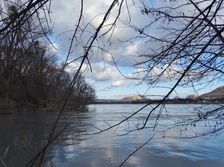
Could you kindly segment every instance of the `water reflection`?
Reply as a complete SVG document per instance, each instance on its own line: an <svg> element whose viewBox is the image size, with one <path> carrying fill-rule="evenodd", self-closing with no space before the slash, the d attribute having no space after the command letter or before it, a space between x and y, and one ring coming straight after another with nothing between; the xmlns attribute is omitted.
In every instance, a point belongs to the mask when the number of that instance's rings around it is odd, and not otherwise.
<svg viewBox="0 0 224 167"><path fill-rule="evenodd" d="M52 128L53 122L56 118L57 114L56 112L38 112L28 111L26 112L21 112L10 115L0 115L0 156L3 157L2 161L8 166L23 166L37 153L41 150L46 142L50 129ZM84 138L81 134L87 131L88 126L82 126L91 117L87 113L89 112L83 110L80 118L80 112L65 112L59 124L58 131L66 125L71 125L70 127L50 149L61 149L60 153L60 157L63 158L63 156L68 156L67 152L63 150L67 147L55 147L59 142L62 146L79 144ZM7 149L7 154L4 158L3 156L5 153ZM50 153L47 157L47 159L52 156Z"/></svg>
<svg viewBox="0 0 224 167"><path fill-rule="evenodd" d="M126 165L131 167L140 166L144 167L148 166L153 167L168 166L172 167L187 166L198 167L199 165L205 167L209 166L220 167L224 166L224 155L220 153L224 151L223 141L224 135L220 135L212 138L200 138L188 140L164 136L163 130L170 124L177 121L177 117L188 118L189 112L193 112L192 106L170 105L168 107L169 114L165 113L161 117L157 129L153 132L152 129L146 129L142 131L134 131L126 135L120 136L118 134L126 133L126 130L134 128L137 124L141 124L142 120L147 113L147 108L137 116L133 118L116 128L97 135L86 135L97 130L93 127L105 128L121 120L140 107L139 105L90 105L88 111L78 112L65 112L60 123L60 127L69 124L70 126L60 138L51 146L47 154L45 166L50 166L50 165L71 167L76 166L117 166L133 151L140 145L150 138L152 134L156 134L152 141L128 160ZM8 166L16 166L21 167L37 153L43 145L53 121L57 114L48 112L25 112L21 113L16 113L12 115L0 115L0 139L1 157L6 149L9 148L7 156L4 160ZM179 136L180 131L171 130L167 132L169 136L174 135ZM151 122L148 126L152 126L157 116L153 116ZM186 112L182 112L184 107Z"/></svg>

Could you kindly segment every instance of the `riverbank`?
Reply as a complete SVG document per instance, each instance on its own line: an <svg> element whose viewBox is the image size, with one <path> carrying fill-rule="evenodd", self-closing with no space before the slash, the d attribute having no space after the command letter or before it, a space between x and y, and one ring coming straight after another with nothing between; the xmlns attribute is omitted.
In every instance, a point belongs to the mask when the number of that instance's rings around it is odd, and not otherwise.
<svg viewBox="0 0 224 167"><path fill-rule="evenodd" d="M116 100L112 99L106 100L97 100L91 103L92 104L157 104L162 102L162 104L222 104L224 103L223 99L215 99L211 100L199 99L184 99L178 98L180 99L176 99L158 100L144 100L130 101Z"/></svg>
<svg viewBox="0 0 224 167"><path fill-rule="evenodd" d="M7 100L0 98L0 115L3 115L12 114L16 112L26 111L30 111L47 112L58 112L61 108L64 102L58 99L52 99L47 101L47 103L43 103L46 105L34 105L30 103L18 104L12 100ZM65 107L64 106L64 111L79 111L85 109L86 107L89 103L78 103L74 100L73 99L71 100L72 99L68 100Z"/></svg>
<svg viewBox="0 0 224 167"><path fill-rule="evenodd" d="M0 98L0 114L10 114L14 113L16 108L16 104L13 100L5 98L6 99Z"/></svg>

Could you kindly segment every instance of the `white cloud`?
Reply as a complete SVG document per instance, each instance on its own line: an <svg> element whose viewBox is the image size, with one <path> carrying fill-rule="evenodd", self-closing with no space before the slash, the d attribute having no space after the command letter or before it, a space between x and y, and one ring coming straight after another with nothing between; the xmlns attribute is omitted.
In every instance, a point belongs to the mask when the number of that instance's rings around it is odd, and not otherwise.
<svg viewBox="0 0 224 167"><path fill-rule="evenodd" d="M69 43L73 32L74 29L78 19L80 6L80 2L75 0L67 0L66 2L57 0L52 2L52 9L53 13L52 15L52 20L54 24L54 30L55 34L60 34L56 39L57 44L60 49L60 55L66 55L69 47ZM139 54L144 50L144 46L137 42L133 42L129 43L119 41L118 39L127 39L131 37L135 33L132 29L125 26L118 20L113 36L110 42L107 41L107 39L99 39L103 42L100 44L103 48L111 53L119 65L124 66L129 66L135 64L138 59L137 54ZM83 35L79 38L79 42L75 41L72 51L72 58L82 56L84 51L83 48L93 32L93 27L97 27L101 21L104 14L110 5L111 1L103 0L98 0L97 3L92 0L84 1L84 10L82 24L81 23L82 29L91 20L91 24L87 25L85 33L79 31L78 35ZM145 23L141 17L140 9L131 4L129 9L134 21L138 22L138 24ZM106 24L112 23L116 15L118 10L118 6L116 4L115 8L108 19ZM95 58L101 53L95 52L96 49L93 49L90 56L92 62L96 61L99 62L99 58ZM121 16L121 20L127 20L128 16L127 11L125 5L124 5ZM111 55L110 57L106 52L104 55L105 61L112 63ZM109 26L106 26L101 33L101 34L108 30ZM96 42L94 45L98 45ZM109 33L107 37L109 37Z"/></svg>
<svg viewBox="0 0 224 167"><path fill-rule="evenodd" d="M137 55L139 50L139 47L137 43L133 43L135 44L130 44L130 45L126 47L126 50L125 54L128 55Z"/></svg>
<svg viewBox="0 0 224 167"><path fill-rule="evenodd" d="M143 75L142 69L133 69L133 71L126 72L126 75L124 71L124 73L127 77L122 76L122 75L117 69L115 66L110 64L101 62L102 63L95 63L91 64L92 70L91 72L89 68L87 68L89 64L84 63L82 68L81 71L84 77L87 78L87 82L91 83L91 85L98 84L99 81L103 82L102 81L107 83L107 86L99 89L100 90L106 90L110 89L114 87L120 87L125 86L136 85L141 80L137 80L137 78L141 79L144 74ZM74 75L80 64L79 62L75 62L66 67L66 71L70 73L72 75Z"/></svg>
<svg viewBox="0 0 224 167"><path fill-rule="evenodd" d="M93 68L92 72L89 71L87 75L91 78L96 81L100 81L113 80L115 78L119 78L120 76L119 72L117 71L115 67L108 64L102 63L94 63L92 67Z"/></svg>
<svg viewBox="0 0 224 167"><path fill-rule="evenodd" d="M125 80L117 80L113 81L111 85L113 86L111 87L120 87L125 85Z"/></svg>
<svg viewBox="0 0 224 167"><path fill-rule="evenodd" d="M89 67L88 69L89 64L84 63L82 68L81 71L83 74L85 76L95 81L104 81L116 79L121 77L120 73L117 71L116 67L113 66L109 64L101 63L95 63L91 64L92 70L91 72ZM66 71L70 73L70 74L74 74L76 70L77 70L80 65L80 62L75 62L70 64L69 64L66 69Z"/></svg>
<svg viewBox="0 0 224 167"><path fill-rule="evenodd" d="M72 76L73 76L78 69L81 63L79 62L72 62L74 63L70 63L70 64L66 66L65 70ZM86 71L88 68L88 64L84 63L82 66L81 71L82 73Z"/></svg>
<svg viewBox="0 0 224 167"><path fill-rule="evenodd" d="M124 4L120 18L117 23L114 33L110 41L108 42L109 33L106 38L98 38L94 44L95 48L91 50L89 56L93 72L90 72L87 62L83 65L82 72L85 77L92 83L100 81L108 82L109 87L120 87L138 83L138 80L129 80L121 76L114 65L113 57L119 67L129 67L139 62L146 60L146 57L139 57L139 55L144 54L153 53L149 48L153 49L157 49L161 48L161 45L144 40L144 38L139 39L138 37L139 33L128 27L129 19L127 10ZM79 16L80 8L80 1L72 0L63 1L59 0L52 1L52 20L54 24L54 30L55 34L62 34L55 39L56 44L60 49L60 53L64 58L68 49L70 40ZM86 28L84 33L79 30L77 38L78 37L73 46L71 58L76 58L83 55L85 45L93 33L93 31L100 23L105 12L108 8L111 2L107 0L98 0L97 2L92 0L86 0L84 3L84 8L83 19L81 23L81 28L85 27L90 20L92 22ZM133 1L128 1L129 5L129 10L131 18L131 25L141 28L148 24L152 20L152 16L142 15L140 1L135 1L135 6L133 5ZM146 73L142 67L139 67L138 69L126 72L126 75L131 78L142 78ZM74 74L80 64L78 61L69 65L66 70L71 74ZM160 31L162 30L152 29L148 34L158 37L166 35ZM163 1L145 1L147 5L152 5L160 7L161 5L166 3ZM118 7L117 5L111 15L107 20L107 24L112 23L116 15ZM156 67L153 70L153 74L156 75L160 74L162 70ZM165 72L164 76L168 76L168 74L174 74L174 70L170 68ZM102 50L96 48L98 45L109 52L101 52ZM175 3L170 3L170 5L178 5L180 2L175 1ZM108 26L103 29L101 34L108 30ZM188 14L190 9L186 9L180 12L186 11ZM72 30L65 33L61 32ZM170 24L170 26L179 26Z"/></svg>

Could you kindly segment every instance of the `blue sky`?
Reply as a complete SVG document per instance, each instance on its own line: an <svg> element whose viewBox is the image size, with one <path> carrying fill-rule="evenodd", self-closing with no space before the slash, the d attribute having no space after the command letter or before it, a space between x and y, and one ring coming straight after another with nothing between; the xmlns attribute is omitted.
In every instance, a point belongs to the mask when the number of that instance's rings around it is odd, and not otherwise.
<svg viewBox="0 0 224 167"><path fill-rule="evenodd" d="M92 73L90 70L87 62L83 65L82 72L86 79L86 80L96 91L97 98L118 99L126 96L139 95L149 95L150 98L160 97L168 92L174 83L164 78L155 86L149 89L150 86L147 81L139 83L141 80L128 79L119 74L121 73L130 78L141 78L144 76L144 72L140 72L145 69L141 67L133 68L133 65L146 59L138 56L149 52L144 40L140 39L132 40L129 39L136 36L136 31L123 24L130 21L128 19L127 10L123 9L121 16L122 21L118 21L116 28L113 33L112 38L108 41L110 34L99 40L99 43L95 43L94 46L98 46L108 51L104 52L98 48L93 48L90 53L89 57L92 68ZM79 11L80 2L76 0L70 0L64 1L56 0L52 2L52 9L53 13L51 14L53 27L54 26L52 38L55 46L59 49L55 51L59 57L59 61L63 61L68 50L69 44L74 26L77 22ZM84 3L84 8L83 19L80 26L84 27L90 21L84 34L80 30L78 34L81 40L75 42L72 49L72 53L70 59L71 60L75 59L83 54L83 46L87 42L93 31L99 24L102 20L103 14L111 3L111 1L105 0L98 0L97 3L93 0L86 0ZM142 5L137 0L133 6L133 1L129 1L129 11L132 19L131 20L132 25L137 25L140 27L145 26L150 20L148 16L142 15L141 10ZM192 87L178 87L171 97L179 96L184 97L196 93ZM222 83L215 82L206 88L201 90L203 86L195 86L199 94L207 92L217 87L222 85ZM81 62L77 61L67 66L67 71L72 75L77 69ZM159 6L161 2L164 3L164 1L144 1L151 5L155 5ZM107 23L113 22L113 16L116 15L117 10L115 9ZM160 35L156 29L148 33L150 33L159 37ZM117 69L113 61L114 59L120 71L120 72ZM156 44L150 43L149 45L157 48ZM108 30L104 28L100 34ZM159 72L159 69L155 69L155 73Z"/></svg>

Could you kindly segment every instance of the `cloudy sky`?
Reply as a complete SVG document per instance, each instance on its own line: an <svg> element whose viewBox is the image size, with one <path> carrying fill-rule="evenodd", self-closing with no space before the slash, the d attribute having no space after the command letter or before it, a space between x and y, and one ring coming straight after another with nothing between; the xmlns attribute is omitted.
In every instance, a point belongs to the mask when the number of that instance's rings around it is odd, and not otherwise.
<svg viewBox="0 0 224 167"><path fill-rule="evenodd" d="M97 98L105 98L109 99L114 98L121 98L125 96L138 95L136 94L155 96L159 97L169 91L169 89L174 83L170 81L168 83L166 80L162 81L155 86L149 84L145 81L140 80L145 75L143 67L134 68L134 65L145 60L145 59L139 55L147 54L149 51L145 43L144 39L136 39L137 32L126 25L130 23L135 26L140 27L147 25L150 21L150 17L141 13L142 5L138 0L134 1L130 0L128 3L128 10L125 3L121 15L112 34L112 37L110 33L98 39L94 44L89 56L91 64L92 71L91 71L87 61L82 68L82 72L86 79L86 80L96 91ZM79 17L80 7L80 0L68 0L64 1L58 0L53 0L51 8L52 12L51 17L53 28L53 33L51 38L57 50L56 51L59 57L58 61L64 61L68 51L70 41ZM111 2L108 0L84 0L84 6L83 17L81 23L81 27L78 32L77 37L73 45L71 54L69 60L73 60L83 55L83 47L85 46L95 29L100 23ZM178 95L183 97L195 93L192 88L182 88L178 87L172 96ZM68 66L67 70L72 76L80 64L79 60L72 63ZM119 8L115 7L106 24L112 23ZM165 1L159 1L149 0L144 2L149 5L158 6ZM161 35L156 30L149 32L155 36ZM105 26L101 31L100 35L107 31L109 26ZM198 92L201 93L205 92L208 90L203 90ZM156 46L152 43L148 45ZM129 12L131 18L129 17L128 12Z"/></svg>

